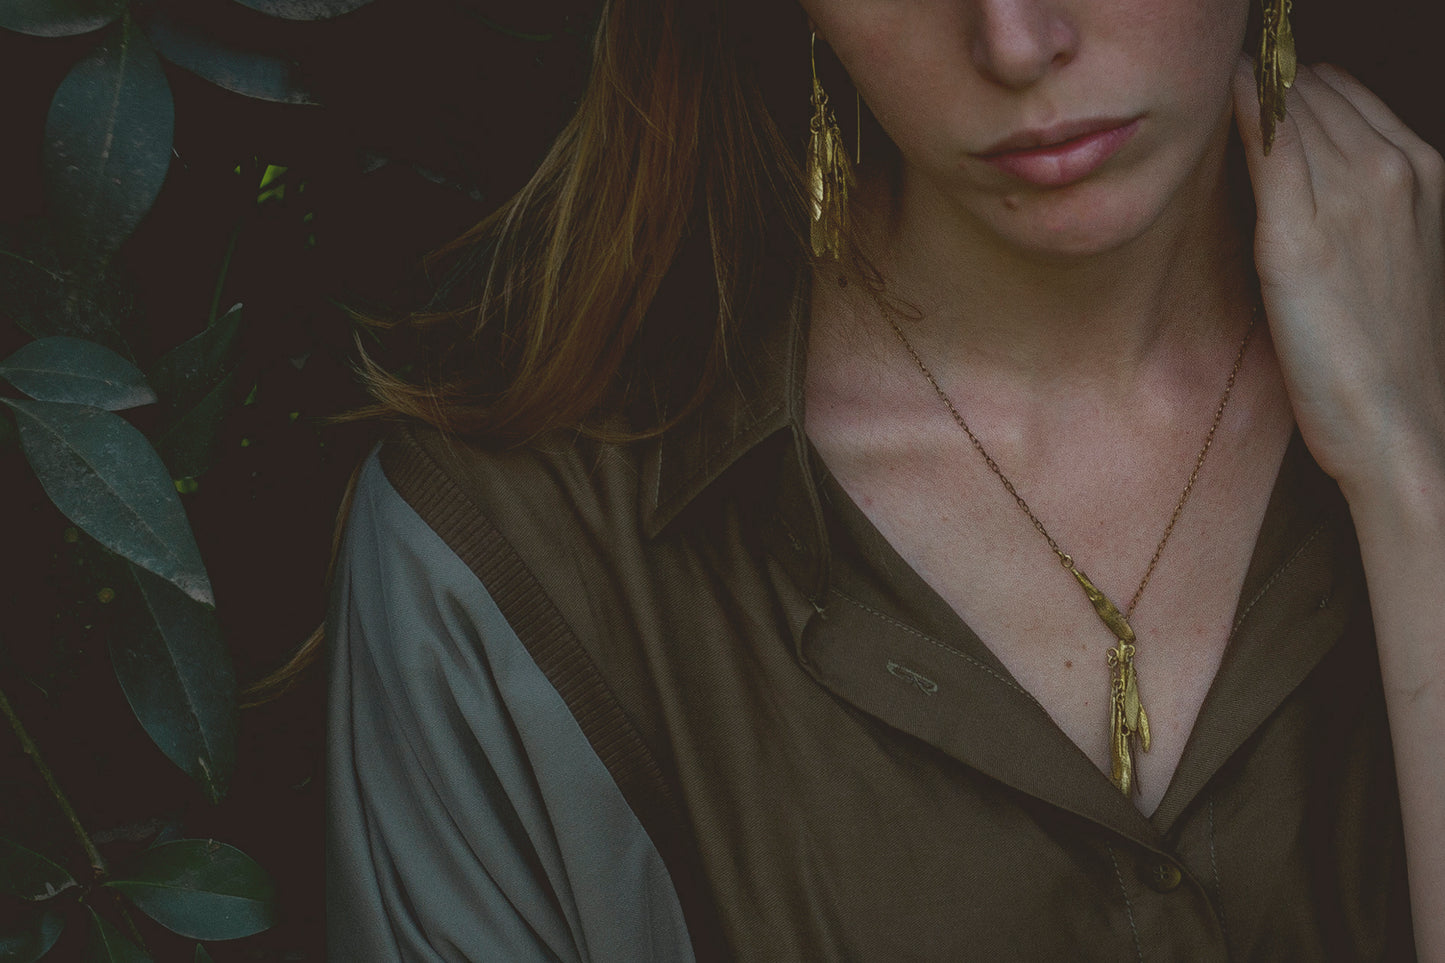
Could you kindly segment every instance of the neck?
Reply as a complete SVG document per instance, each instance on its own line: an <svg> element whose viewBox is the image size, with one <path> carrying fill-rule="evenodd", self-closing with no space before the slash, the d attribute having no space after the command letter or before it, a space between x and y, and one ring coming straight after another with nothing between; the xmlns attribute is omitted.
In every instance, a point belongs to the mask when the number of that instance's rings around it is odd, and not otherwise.
<svg viewBox="0 0 1445 963"><path fill-rule="evenodd" d="M1236 214L1220 143L1166 210L1145 232L1116 247L1079 256L1044 255L1007 244L965 212L950 206L941 193L904 175L896 190L879 183L864 183L858 213L866 253L882 275L887 295L907 305L908 330L940 368L983 362L996 371L1024 380L1077 379L1123 384L1151 358L1196 347L1207 350L1239 336L1254 299L1249 237ZM876 312L877 308L859 303L858 311Z"/></svg>

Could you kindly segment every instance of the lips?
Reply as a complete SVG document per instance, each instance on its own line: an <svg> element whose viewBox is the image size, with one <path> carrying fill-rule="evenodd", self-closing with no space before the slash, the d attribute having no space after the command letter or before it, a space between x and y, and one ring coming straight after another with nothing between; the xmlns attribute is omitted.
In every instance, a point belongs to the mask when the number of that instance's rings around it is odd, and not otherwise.
<svg viewBox="0 0 1445 963"><path fill-rule="evenodd" d="M1044 129L1020 132L1002 140L975 156L1011 177L1042 187L1062 187L1085 178L1121 149L1139 127L1140 117L1128 119L1095 119L1065 123Z"/></svg>

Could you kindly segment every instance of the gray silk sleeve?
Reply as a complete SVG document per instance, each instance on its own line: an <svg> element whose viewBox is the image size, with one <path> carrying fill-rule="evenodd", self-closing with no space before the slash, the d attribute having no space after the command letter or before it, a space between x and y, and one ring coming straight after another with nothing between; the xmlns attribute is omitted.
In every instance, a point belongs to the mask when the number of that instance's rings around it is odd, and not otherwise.
<svg viewBox="0 0 1445 963"><path fill-rule="evenodd" d="M327 623L328 693L326 873L328 958L333 961L692 961L692 952L677 895L659 854L580 728L475 575L392 488L374 451L362 470L336 570Z"/></svg>

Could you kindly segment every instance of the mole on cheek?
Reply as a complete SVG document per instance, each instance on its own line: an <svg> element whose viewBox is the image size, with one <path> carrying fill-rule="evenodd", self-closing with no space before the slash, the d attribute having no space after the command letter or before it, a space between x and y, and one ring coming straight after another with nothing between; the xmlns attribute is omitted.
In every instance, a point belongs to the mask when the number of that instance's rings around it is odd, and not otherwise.
<svg viewBox="0 0 1445 963"><path fill-rule="evenodd" d="M1018 209L1020 205L1018 198L1012 195L1005 195L1002 200L1003 206L1008 210L1012 211Z"/></svg>

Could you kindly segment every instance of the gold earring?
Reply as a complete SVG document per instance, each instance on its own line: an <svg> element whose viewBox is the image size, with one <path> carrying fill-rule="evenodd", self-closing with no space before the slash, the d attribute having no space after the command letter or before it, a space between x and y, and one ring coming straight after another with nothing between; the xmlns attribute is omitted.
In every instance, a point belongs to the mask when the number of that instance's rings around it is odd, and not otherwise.
<svg viewBox="0 0 1445 963"><path fill-rule="evenodd" d="M806 169L810 198L810 239L814 256L838 260L842 253L848 193L852 176L839 128L819 80L816 65L816 31L810 43L810 59L812 66L812 113L806 159Z"/></svg>
<svg viewBox="0 0 1445 963"><path fill-rule="evenodd" d="M1292 11L1292 0L1262 0L1262 20L1259 55L1255 64L1264 152L1266 156L1270 153L1274 139L1276 123L1286 116L1285 93L1294 83L1297 64L1294 38L1289 16Z"/></svg>

